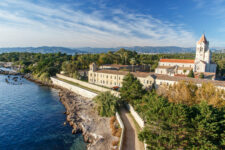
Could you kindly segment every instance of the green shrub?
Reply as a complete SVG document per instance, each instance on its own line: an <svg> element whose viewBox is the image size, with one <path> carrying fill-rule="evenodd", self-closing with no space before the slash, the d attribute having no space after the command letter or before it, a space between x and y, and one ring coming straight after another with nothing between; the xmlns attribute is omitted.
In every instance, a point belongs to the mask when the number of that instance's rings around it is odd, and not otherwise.
<svg viewBox="0 0 225 150"><path fill-rule="evenodd" d="M113 95L108 91L107 92L101 93L94 98L94 100L97 104L97 110L99 115L101 116L110 117L115 115L117 108L118 110L119 104L119 99Z"/></svg>

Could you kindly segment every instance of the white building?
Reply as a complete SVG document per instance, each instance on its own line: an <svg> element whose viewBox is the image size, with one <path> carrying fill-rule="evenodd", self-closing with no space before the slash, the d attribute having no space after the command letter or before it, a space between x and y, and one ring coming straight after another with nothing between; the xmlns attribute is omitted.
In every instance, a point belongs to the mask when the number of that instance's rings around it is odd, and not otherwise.
<svg viewBox="0 0 225 150"><path fill-rule="evenodd" d="M216 69L217 65L211 62L211 53L209 47L209 43L206 38L204 34L203 34L199 41L197 42L196 47L196 53L195 60L185 59L160 59L158 66L155 70L155 73L160 74L164 74L172 76L181 75L186 75L192 70L197 73L216 73Z"/></svg>

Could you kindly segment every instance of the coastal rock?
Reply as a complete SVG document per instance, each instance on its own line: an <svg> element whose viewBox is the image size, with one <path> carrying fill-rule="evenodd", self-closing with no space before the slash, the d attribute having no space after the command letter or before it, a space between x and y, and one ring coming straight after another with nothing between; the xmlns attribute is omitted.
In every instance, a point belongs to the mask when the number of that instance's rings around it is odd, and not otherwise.
<svg viewBox="0 0 225 150"><path fill-rule="evenodd" d="M69 125L73 127L72 133L75 134L81 132L82 132L83 136L85 142L88 143L87 148L89 150L104 150L113 149L112 144L111 146L112 141L118 140L120 139L114 139L118 137L116 137L112 136L110 126L110 119L108 118L98 116L97 112L94 108L95 106L94 102L90 99L85 98L81 96L64 89L63 89L59 92L61 103L65 106L67 115L66 120L68 121Z"/></svg>

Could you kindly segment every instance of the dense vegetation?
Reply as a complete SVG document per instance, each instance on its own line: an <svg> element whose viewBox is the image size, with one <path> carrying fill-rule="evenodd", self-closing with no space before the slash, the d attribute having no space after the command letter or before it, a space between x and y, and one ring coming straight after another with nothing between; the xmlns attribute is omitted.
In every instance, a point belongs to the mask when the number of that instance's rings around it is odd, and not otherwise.
<svg viewBox="0 0 225 150"><path fill-rule="evenodd" d="M106 64L146 64L150 66L148 71L154 71L158 64L159 59L162 58L186 59L194 59L195 55L194 53L178 54L139 54L134 51L129 51L122 48L116 52L112 52L97 54L90 54L70 55L59 53L50 54L32 53L19 53L17 52L0 54L0 61L14 62L17 64L22 66L22 73L31 73L37 75L39 78L44 72L46 76L50 76L62 70L68 75L72 77L77 77L77 71L80 69L88 69L91 62L95 62L99 65ZM217 70L218 75L223 76L225 75L225 53L219 54L214 53L212 56L212 60L218 65Z"/></svg>
<svg viewBox="0 0 225 150"><path fill-rule="evenodd" d="M147 143L149 149L225 149L225 113L224 109L218 109L208 105L204 102L201 102L200 104L189 106L182 104L177 104L168 102L168 100L164 98L159 96L153 92L148 95L146 95L136 107L137 110L142 112L146 121L145 129L139 134L139 139Z"/></svg>
<svg viewBox="0 0 225 150"><path fill-rule="evenodd" d="M135 88L140 86L136 79L129 74L123 79L123 86L120 91L122 99L132 104L137 112L142 116L146 123L144 128L139 135L139 139L146 142L148 145L148 149L225 149L225 99L225 91L216 89L212 84L203 84L201 88L192 83L183 81L169 87L163 87L161 92L159 88L156 94L155 90L147 92L146 94L139 95L139 91ZM159 96L160 93L163 96Z"/></svg>
<svg viewBox="0 0 225 150"><path fill-rule="evenodd" d="M146 92L142 89L142 85L138 79L133 75L129 73L129 74L124 77L123 82L123 86L119 89L121 98L122 99L128 103L129 103L133 104L133 100L136 99L140 99L143 95Z"/></svg>
<svg viewBox="0 0 225 150"><path fill-rule="evenodd" d="M97 110L99 115L102 116L109 117L114 116L119 107L119 100L118 98L114 96L108 91L109 92L103 92L98 95L94 98L95 103L96 101L97 106Z"/></svg>
<svg viewBox="0 0 225 150"><path fill-rule="evenodd" d="M164 86L164 87L158 89L157 91L159 95L163 95L165 97L171 102L178 104L184 104L189 106L201 103L203 101L210 105L211 105L218 108L221 107L225 107L225 92L224 90L220 90L216 88L215 87L212 83L203 83L201 87L198 87L197 85L190 82L188 82L182 81L178 83L168 87Z"/></svg>

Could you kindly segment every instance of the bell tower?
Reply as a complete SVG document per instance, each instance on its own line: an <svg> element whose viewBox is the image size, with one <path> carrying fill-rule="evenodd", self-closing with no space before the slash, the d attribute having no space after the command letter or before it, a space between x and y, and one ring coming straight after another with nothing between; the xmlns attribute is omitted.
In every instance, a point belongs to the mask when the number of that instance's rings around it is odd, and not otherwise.
<svg viewBox="0 0 225 150"><path fill-rule="evenodd" d="M195 62L203 61L207 63L210 63L211 59L211 53L209 49L209 43L206 38L204 33L198 42L197 41L196 48L196 53Z"/></svg>

